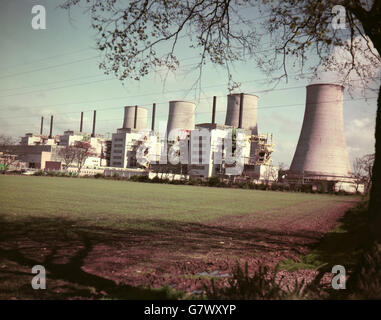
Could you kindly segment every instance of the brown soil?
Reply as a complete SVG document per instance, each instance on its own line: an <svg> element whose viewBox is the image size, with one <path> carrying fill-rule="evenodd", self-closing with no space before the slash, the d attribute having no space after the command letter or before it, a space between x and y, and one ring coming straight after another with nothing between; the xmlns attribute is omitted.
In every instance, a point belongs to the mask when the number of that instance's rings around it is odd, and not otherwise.
<svg viewBox="0 0 381 320"><path fill-rule="evenodd" d="M225 217L210 223L190 223L159 220L150 221L162 231L151 231L132 229L120 230L106 227L80 226L69 220L57 221L46 219L29 218L24 221L11 222L0 219L0 298L76 298L138 298L145 295L144 289L134 289L138 286L148 286L156 288L166 285L190 293L203 288L203 283L208 280L207 274L226 277L239 262L242 266L247 260L250 272L254 270L260 265L273 266L285 259L295 259L298 255L307 253L310 246L318 241L335 226L346 210L357 202L352 199L345 202L336 202L323 210L304 213L282 215L282 211L266 219L266 211L261 218L258 214L229 217ZM38 264L45 266L48 274L46 293L37 293L29 287L33 276L30 272L31 267Z"/></svg>

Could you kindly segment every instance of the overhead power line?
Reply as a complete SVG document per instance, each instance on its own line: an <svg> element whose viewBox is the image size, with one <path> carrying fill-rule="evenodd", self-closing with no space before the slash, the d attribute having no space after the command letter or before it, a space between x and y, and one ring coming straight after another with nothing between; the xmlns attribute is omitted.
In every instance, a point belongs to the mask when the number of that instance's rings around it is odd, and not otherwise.
<svg viewBox="0 0 381 320"><path fill-rule="evenodd" d="M99 55L85 58L66 62L54 65L44 67L31 70L27 71L10 74L7 74L1 77L0 78L1 79L9 78L31 73L38 72L69 65L86 61L93 60L97 58L101 57L100 53ZM270 51L274 51L274 48L267 48L269 49L259 50L261 51L256 51L255 54L262 53ZM201 55L196 55L198 56L188 57L180 60L183 61L190 60L192 59L201 58ZM268 44L271 42L267 43Z"/></svg>
<svg viewBox="0 0 381 320"><path fill-rule="evenodd" d="M92 50L91 48L83 48L74 51L70 51L65 53L61 53L56 55L50 56L29 61L19 64L13 65L9 65L5 67L0 68L0 70L8 69L12 69L31 64L34 64L42 61L44 62L47 60L55 59L62 56L66 56L74 54L81 52Z"/></svg>
<svg viewBox="0 0 381 320"><path fill-rule="evenodd" d="M91 57L82 59L81 59L56 65L48 66L41 68L31 70L17 73L5 75L1 77L0 78L1 79L18 76L41 71L46 70L52 69L64 66L82 62L92 60L101 56L99 55Z"/></svg>
<svg viewBox="0 0 381 320"><path fill-rule="evenodd" d="M277 108L285 108L298 107L305 106L305 103L298 103L294 104L289 104L269 105L259 106L258 109L261 110L267 110ZM371 100L379 98L376 96L374 97L366 97L347 99L343 99L343 102L361 100L366 100L364 99ZM32 116L15 117L11 117L0 118L0 120L7 120L17 118L40 118L40 115L34 115ZM96 122L121 121L124 119L120 118L114 118L112 119L100 119ZM81 111L76 111L74 112L60 112L54 113L54 115L60 114L62 115L73 114L75 113L79 115ZM212 114L212 109L207 111L200 111L196 112L196 115L205 114ZM59 122L55 122L55 125L60 124L60 125L65 124L73 124L73 121L66 121L62 122L58 121ZM101 109L97 108L96 110L99 111L120 109L123 110L123 107ZM23 123L8 125L5 126L9 127L25 126L25 122ZM163 117L167 115L167 112L160 112L155 114L158 117ZM326 101L321 101L320 103L336 102L338 100L328 100ZM215 113L226 113L226 110L219 110ZM167 102L159 102L155 105L165 104L164 103L168 104L168 100ZM152 104L148 105L149 104L141 104L138 106L152 106ZM94 109L90 110L85 110L82 112L92 112ZM212 96L208 97L203 98L212 100ZM152 118L150 114L147 118L148 119ZM216 96L219 97L225 97L223 96Z"/></svg>
<svg viewBox="0 0 381 320"><path fill-rule="evenodd" d="M164 92L154 92L128 96L112 97L103 99L91 100L87 100L79 102L74 102L54 104L29 106L29 108L46 108L56 106L74 105L85 104L97 103L101 102L117 100L124 100L136 98L167 94L189 91L189 87L185 89L180 89L172 90ZM306 86L304 85L298 86L283 88L271 88L263 90L254 91L253 94L258 94L275 91L279 91L290 90L299 88L303 88ZM241 82L241 84L246 84L264 81L272 79L277 79L277 76L272 78L264 78L246 81ZM214 85L208 86L203 87L203 89L216 88L226 86L226 82L225 84ZM103 80L97 80L89 83L95 83L103 81L109 81L113 79L109 79ZM303 74L303 76L313 74L312 72ZM67 86L54 89L58 89L68 87L74 87L72 86ZM380 77L372 77L371 79L380 79ZM0 108L1 111L7 108ZM352 81L361 81L359 79ZM297 73L293 75L298 75ZM85 83L83 84L89 84Z"/></svg>

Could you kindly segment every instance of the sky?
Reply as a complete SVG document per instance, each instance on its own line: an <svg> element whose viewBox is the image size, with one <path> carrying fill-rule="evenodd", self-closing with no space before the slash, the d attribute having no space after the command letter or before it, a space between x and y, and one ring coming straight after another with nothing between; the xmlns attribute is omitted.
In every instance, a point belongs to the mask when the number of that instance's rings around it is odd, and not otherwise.
<svg viewBox="0 0 381 320"><path fill-rule="evenodd" d="M140 105L148 108L151 115L152 102L157 104L156 117L157 128L160 121L166 121L168 114L168 100L184 100L196 102L196 123L211 122L212 96L217 96L217 107L216 122L223 124L225 120L227 87L226 71L207 62L203 72L201 92L190 90L198 75L197 70L191 70L197 60L198 51L187 49L186 39L182 39L179 53L180 69L168 76L164 84L165 70L160 70L137 82L132 80L121 82L111 75L107 75L97 66L100 61L99 53L95 48L95 35L90 26L90 17L80 8L73 10L69 16L67 11L57 7L63 0L1 0L0 5L0 111L0 133L20 137L28 132L39 133L41 115L45 120L44 133L48 134L50 115L54 115L54 125L53 134L62 134L65 129L79 130L80 112L84 110L84 131L91 132L93 110L97 110L96 133L110 135L122 126L124 106L131 105ZM232 72L235 80L242 83L239 92L258 94L258 125L259 133L272 133L275 146L273 157L275 166L281 161L289 166L295 151L303 120L306 94L306 85L310 84L310 79L290 79L287 83L281 82L272 91L266 75L259 70L254 61L236 64ZM354 158L374 152L374 131L376 108L376 92L366 92L367 100L359 93L353 93L351 97L346 91L344 98L344 116L345 132L351 163ZM46 30L34 30L30 24L34 15L31 12L33 5L43 5L46 9Z"/></svg>

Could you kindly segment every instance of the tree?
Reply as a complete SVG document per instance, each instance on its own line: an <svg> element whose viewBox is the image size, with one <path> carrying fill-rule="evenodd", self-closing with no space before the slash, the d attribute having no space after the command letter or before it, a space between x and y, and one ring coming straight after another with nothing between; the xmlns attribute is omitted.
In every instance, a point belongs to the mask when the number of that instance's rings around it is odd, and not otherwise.
<svg viewBox="0 0 381 320"><path fill-rule="evenodd" d="M363 171L363 174L365 186L364 185L366 193L367 192L371 189L372 181L373 168L375 156L374 154L370 154L363 156L361 159L361 167Z"/></svg>
<svg viewBox="0 0 381 320"><path fill-rule="evenodd" d="M75 148L75 161L77 165L78 170L77 173L79 177L82 168L88 158L96 155L94 148L91 146L90 142L81 141L77 141L76 140L74 150Z"/></svg>
<svg viewBox="0 0 381 320"><path fill-rule="evenodd" d="M353 175L355 182L355 186L356 192L358 192L359 186L365 182L364 179L365 178L364 176L362 160L361 158L356 158L353 162L353 166L352 164L353 170ZM365 192L365 187L364 190Z"/></svg>
<svg viewBox="0 0 381 320"><path fill-rule="evenodd" d="M239 85L233 80L229 70L235 61L255 60L260 68L271 74L277 74L273 81L288 80L290 64L297 71L297 75L304 76L307 68L314 76L319 71L334 71L341 76L340 82L352 89L361 84L364 91L371 86L381 61L381 0L368 1L364 0L220 0L209 1L203 0L158 0L154 1L138 0L120 3L115 0L65 0L61 7L67 9L84 2L91 14L92 26L97 32L97 47L103 53L104 61L99 65L108 73L112 72L120 79L139 79L159 67L166 67L169 71L176 69L179 65L175 50L180 38L188 38L190 46L201 50L200 59L197 65L200 80L204 63L209 59L212 63L227 67L230 91ZM381 226L381 199L380 194L381 169L380 142L376 136L381 134L381 96L378 88L378 96L375 133L376 139L371 193L369 209L376 225ZM262 48L263 38L270 40L270 49L264 53ZM259 16L246 18L245 13L252 13L256 10ZM159 47L165 41L167 50ZM266 19L261 22L261 17Z"/></svg>
<svg viewBox="0 0 381 320"><path fill-rule="evenodd" d="M0 134L0 146L5 147L3 146L7 146L14 145L15 143L15 141L13 137L2 134Z"/></svg>
<svg viewBox="0 0 381 320"><path fill-rule="evenodd" d="M75 160L77 156L77 148L73 146L66 146L58 150L58 156L62 158L64 165L65 170L69 170L68 169L70 166Z"/></svg>
<svg viewBox="0 0 381 320"><path fill-rule="evenodd" d="M357 191L360 184L364 184L364 192L367 193L370 191L372 180L372 174L373 174L372 170L374 162L374 154L368 154L360 158L356 158L353 163L353 173L355 180L356 187L356 191Z"/></svg>
<svg viewBox="0 0 381 320"><path fill-rule="evenodd" d="M366 171L366 190L368 193L371 188L373 177L373 170L375 158L375 154L368 154L363 157L363 165L364 171Z"/></svg>
<svg viewBox="0 0 381 320"><path fill-rule="evenodd" d="M19 158L19 156L15 154L13 150L13 146L15 143L14 139L10 136L4 135L5 134L0 134L0 171L6 172L11 166L18 162Z"/></svg>

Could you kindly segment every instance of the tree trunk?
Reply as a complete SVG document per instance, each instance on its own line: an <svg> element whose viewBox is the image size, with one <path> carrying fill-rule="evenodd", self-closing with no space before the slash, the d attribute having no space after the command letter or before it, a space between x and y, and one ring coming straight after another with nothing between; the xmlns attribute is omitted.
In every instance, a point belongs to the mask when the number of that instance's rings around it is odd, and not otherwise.
<svg viewBox="0 0 381 320"><path fill-rule="evenodd" d="M374 239L381 243L381 189L380 191L381 174L380 165L381 167L380 140L376 138L381 136L381 86L380 84L380 90L378 94L377 107L376 117L375 134L375 156L372 175L370 197L369 209L371 220L371 228L372 234Z"/></svg>
<svg viewBox="0 0 381 320"><path fill-rule="evenodd" d="M371 220L370 223L370 229L373 239L381 243L381 185L380 187L381 179L381 168L380 139L376 139L381 135L381 85L380 86L378 94L375 129L375 155L371 181L370 191L369 210ZM380 31L381 27L381 2L375 1L370 12L357 15L362 24L366 34L372 42L379 55L381 55L381 35Z"/></svg>

